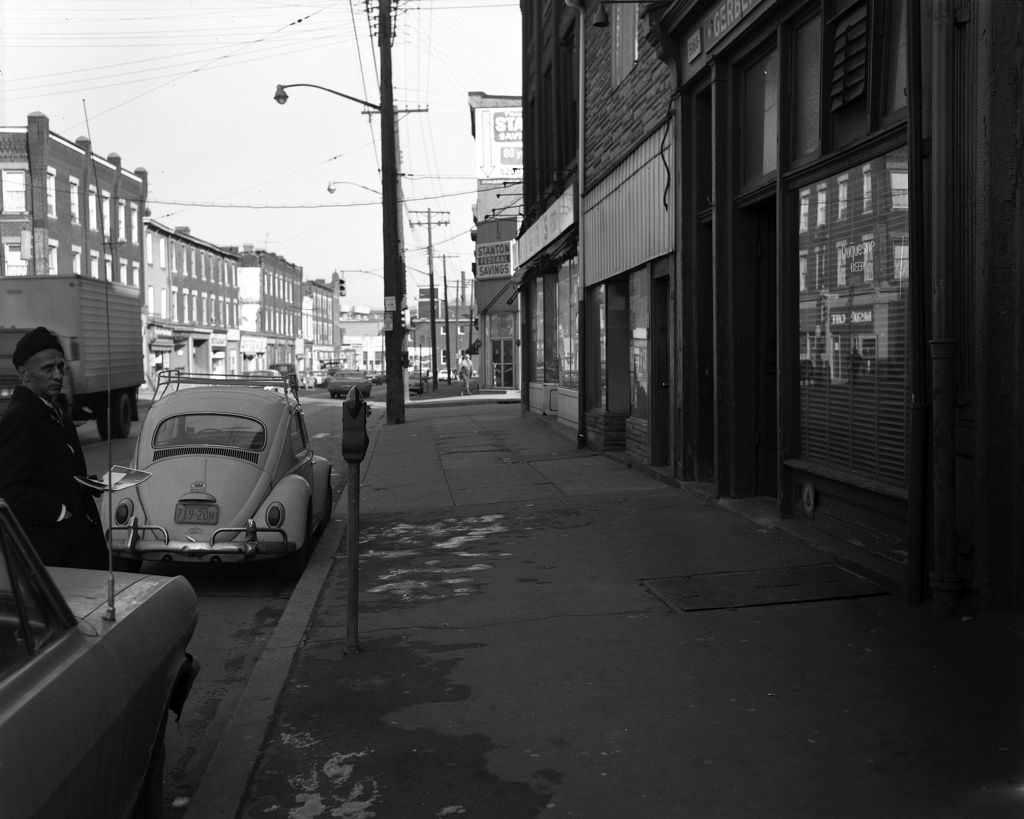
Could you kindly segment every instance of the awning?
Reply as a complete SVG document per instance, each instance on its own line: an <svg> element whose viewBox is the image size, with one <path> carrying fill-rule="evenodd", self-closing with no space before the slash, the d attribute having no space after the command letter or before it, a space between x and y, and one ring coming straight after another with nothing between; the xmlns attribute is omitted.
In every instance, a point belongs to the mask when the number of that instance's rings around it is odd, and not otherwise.
<svg viewBox="0 0 1024 819"><path fill-rule="evenodd" d="M172 352L175 348L174 341L170 338L162 338L158 337L149 342L149 347L150 351L156 353L161 353Z"/></svg>

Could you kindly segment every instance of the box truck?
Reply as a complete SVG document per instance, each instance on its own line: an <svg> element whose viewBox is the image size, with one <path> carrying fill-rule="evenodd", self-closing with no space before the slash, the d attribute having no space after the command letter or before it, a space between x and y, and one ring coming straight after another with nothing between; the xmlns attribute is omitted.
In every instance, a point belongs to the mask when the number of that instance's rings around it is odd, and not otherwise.
<svg viewBox="0 0 1024 819"><path fill-rule="evenodd" d="M67 365L63 389L71 417L77 421L95 420L101 437L125 438L130 434L132 421L138 419L138 390L144 379L144 362L141 297L138 288L77 276L31 276L0 278L0 413L5 409L18 377L11 359L15 345L22 335L37 326L45 326L59 337L63 346ZM108 424L108 394L110 411Z"/></svg>

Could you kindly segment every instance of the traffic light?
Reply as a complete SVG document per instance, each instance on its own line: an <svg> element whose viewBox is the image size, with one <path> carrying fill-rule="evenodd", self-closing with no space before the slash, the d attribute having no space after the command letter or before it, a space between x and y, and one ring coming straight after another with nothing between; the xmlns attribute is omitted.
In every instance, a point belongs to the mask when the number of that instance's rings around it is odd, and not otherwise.
<svg viewBox="0 0 1024 819"><path fill-rule="evenodd" d="M346 296L346 284L345 279L339 277L338 284L338 293L340 297Z"/></svg>

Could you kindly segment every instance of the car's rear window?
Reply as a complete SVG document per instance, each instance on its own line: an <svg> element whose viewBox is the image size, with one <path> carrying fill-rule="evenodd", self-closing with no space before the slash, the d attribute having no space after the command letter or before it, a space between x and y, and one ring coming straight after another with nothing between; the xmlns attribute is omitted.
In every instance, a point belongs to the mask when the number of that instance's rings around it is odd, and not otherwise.
<svg viewBox="0 0 1024 819"><path fill-rule="evenodd" d="M154 433L153 448L189 446L223 446L250 451L261 451L266 444L266 432L263 424L252 418L226 414L197 413L173 416L161 422Z"/></svg>

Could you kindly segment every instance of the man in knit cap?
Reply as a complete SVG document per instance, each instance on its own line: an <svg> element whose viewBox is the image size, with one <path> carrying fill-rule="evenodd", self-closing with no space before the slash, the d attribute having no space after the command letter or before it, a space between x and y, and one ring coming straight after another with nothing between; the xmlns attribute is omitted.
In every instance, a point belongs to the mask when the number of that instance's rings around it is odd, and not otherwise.
<svg viewBox="0 0 1024 819"><path fill-rule="evenodd" d="M0 495L11 507L45 564L83 568L103 568L106 564L105 540L92 493L74 479L86 475L85 460L75 426L62 409L60 399L65 367L63 348L57 336L44 327L38 327L22 336L11 357L20 381L0 422Z"/></svg>

